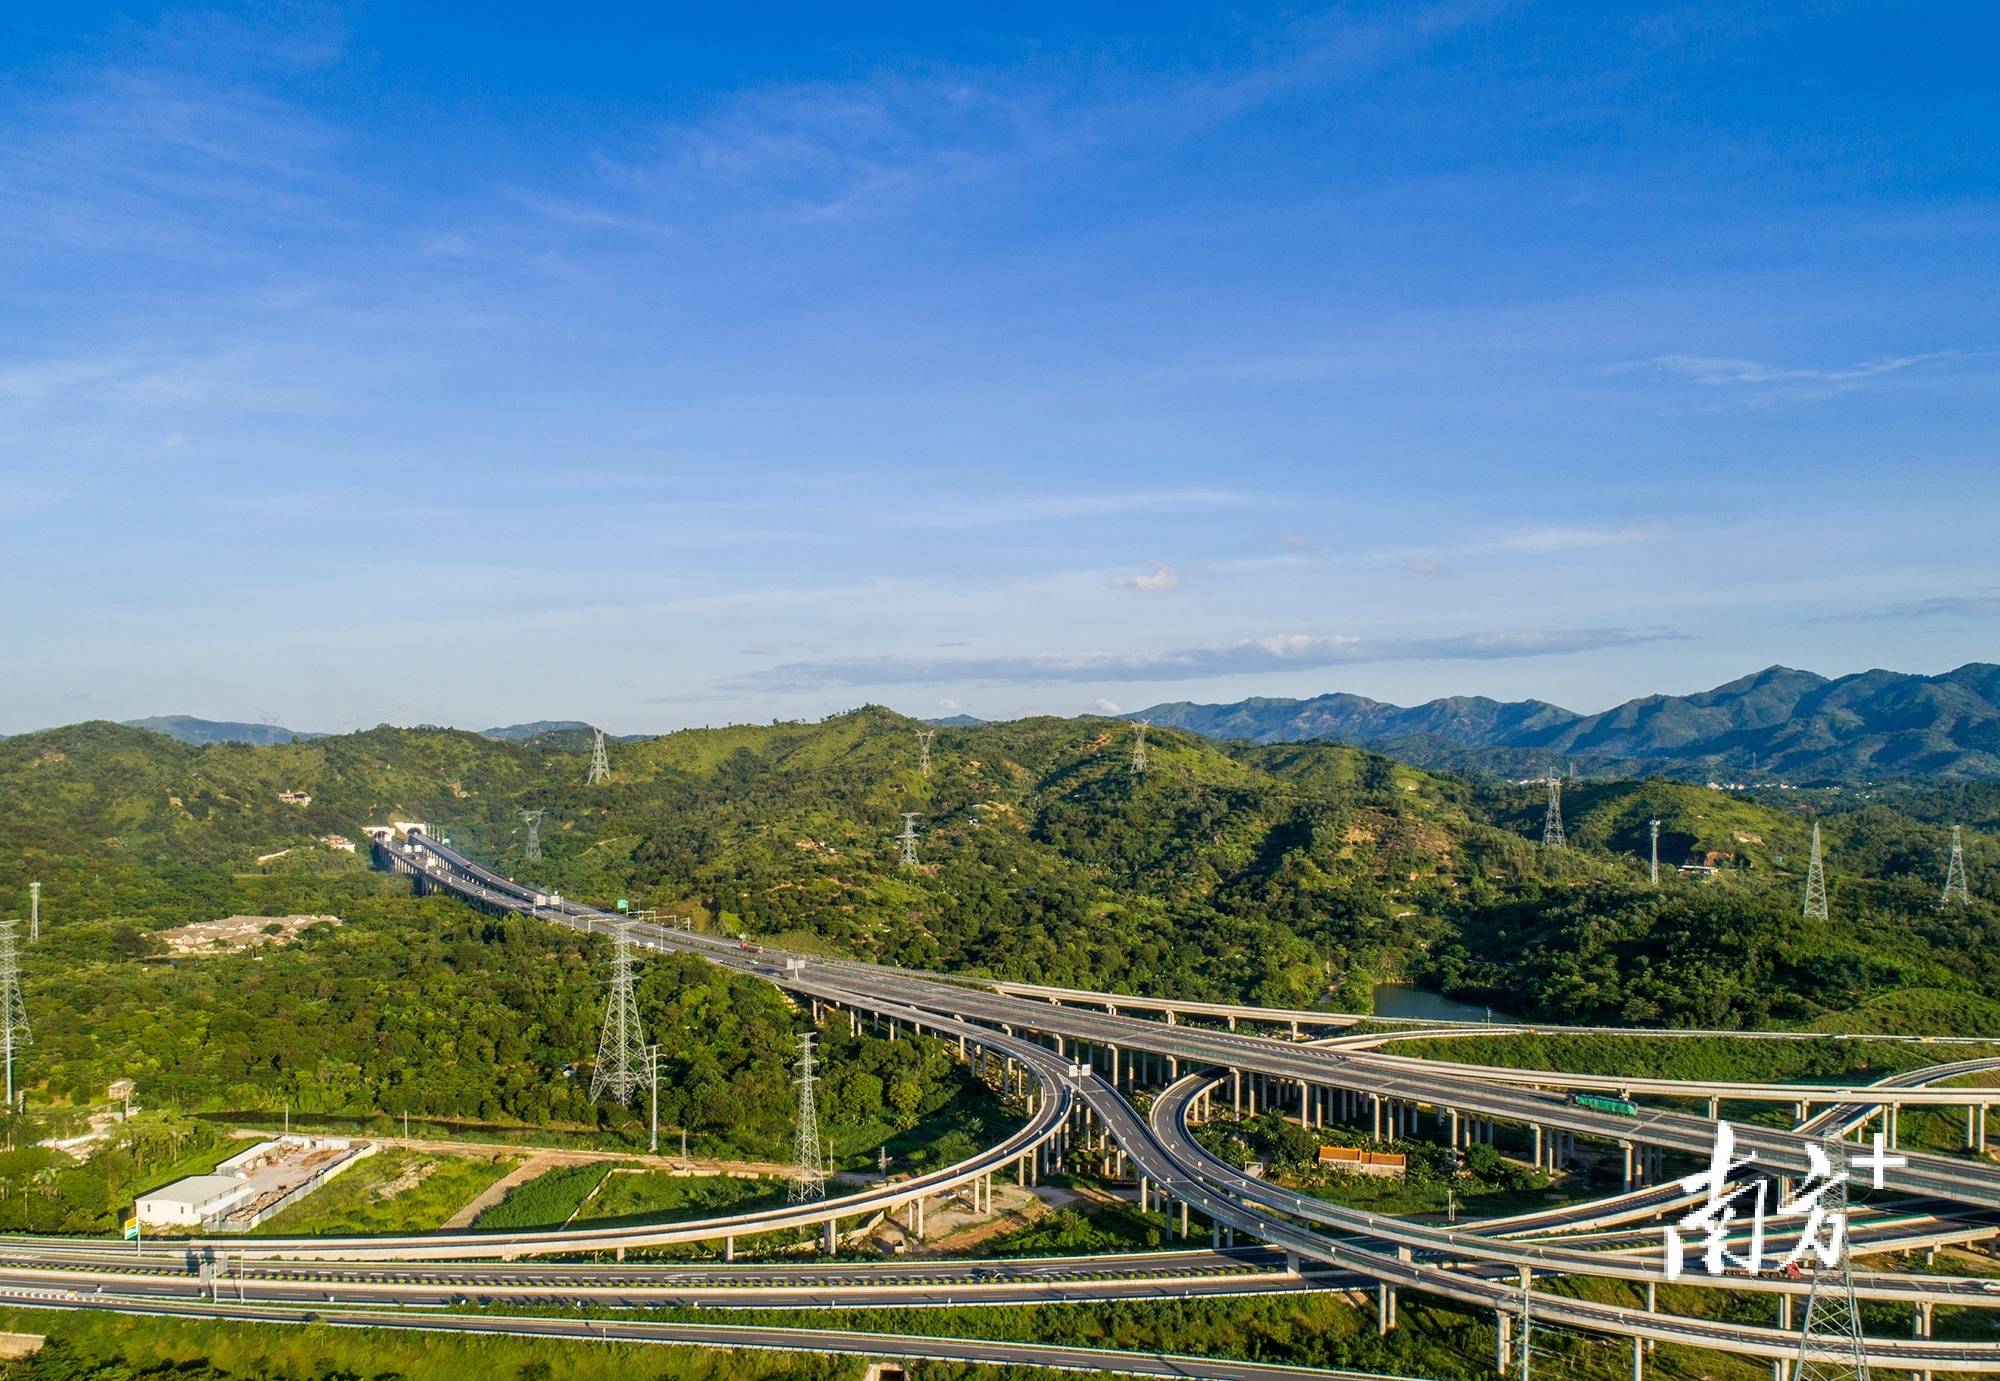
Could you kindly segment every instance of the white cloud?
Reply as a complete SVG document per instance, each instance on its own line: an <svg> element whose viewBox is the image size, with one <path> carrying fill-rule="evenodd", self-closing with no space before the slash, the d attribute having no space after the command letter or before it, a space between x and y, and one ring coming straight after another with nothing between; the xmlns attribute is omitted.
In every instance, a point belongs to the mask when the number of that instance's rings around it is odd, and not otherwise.
<svg viewBox="0 0 2000 1381"><path fill-rule="evenodd" d="M1178 573L1170 566L1164 563L1156 563L1151 571L1144 574L1119 578L1115 583L1120 587L1148 593L1159 593L1172 590L1180 584Z"/></svg>
<svg viewBox="0 0 2000 1381"><path fill-rule="evenodd" d="M1029 684L1097 681L1124 683L1172 681L1397 661L1488 660L1568 654L1678 639L1684 636L1670 629L1588 628L1525 632L1491 631L1425 638L1372 638L1349 635L1282 634L1189 648L1133 652L1092 651L927 659L895 656L829 659L791 663L738 678L727 685L737 689L788 690L961 682Z"/></svg>
<svg viewBox="0 0 2000 1381"><path fill-rule="evenodd" d="M963 708L961 702L951 697L942 697L936 703L938 708L953 713L958 712Z"/></svg>
<svg viewBox="0 0 2000 1381"><path fill-rule="evenodd" d="M1092 708L1098 713L1110 715L1115 715L1122 712L1120 704L1108 698L1098 697L1092 701Z"/></svg>

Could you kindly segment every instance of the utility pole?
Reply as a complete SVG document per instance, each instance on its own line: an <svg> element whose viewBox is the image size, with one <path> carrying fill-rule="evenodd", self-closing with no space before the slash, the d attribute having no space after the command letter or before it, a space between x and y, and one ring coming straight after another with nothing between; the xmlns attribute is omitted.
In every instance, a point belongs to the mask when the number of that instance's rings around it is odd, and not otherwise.
<svg viewBox="0 0 2000 1381"><path fill-rule="evenodd" d="M809 1032L801 1035L798 1082L799 1096L795 1148L795 1166L788 1192L790 1202L801 1203L825 1198L827 1171L821 1152L814 1086L813 1050L814 1035Z"/></svg>
<svg viewBox="0 0 2000 1381"><path fill-rule="evenodd" d="M634 998L634 964L629 922L619 921L615 927L611 985L590 1096L594 1102L606 1093L627 1105L640 1082L646 1054L641 1026Z"/></svg>
<svg viewBox="0 0 2000 1381"><path fill-rule="evenodd" d="M1838 1254L1838 1261L1830 1264L1823 1259L1813 1272L1799 1348L1790 1371L1790 1381L1869 1381L1870 1375L1844 1226L1848 1208L1846 1149L1837 1132L1822 1139L1819 1149L1825 1160L1827 1186L1819 1204L1824 1223L1831 1225L1830 1243Z"/></svg>
<svg viewBox="0 0 2000 1381"><path fill-rule="evenodd" d="M919 748L919 770L922 776L928 778L931 774L931 760L930 756L931 746L936 734L935 728L921 728L916 731Z"/></svg>
<svg viewBox="0 0 2000 1381"><path fill-rule="evenodd" d="M29 941L33 942L39 939L39 906L42 884L38 881L30 881L30 891L31 911ZM1954 832L1955 842L1957 832L1955 827Z"/></svg>
<svg viewBox="0 0 2000 1381"><path fill-rule="evenodd" d="M649 1153L657 1156L658 1150L659 1072L660 1045L655 1043L648 1047L648 1060L651 1083L651 1100L649 1130Z"/></svg>
<svg viewBox="0 0 2000 1381"><path fill-rule="evenodd" d="M1829 916L1824 876L1820 825L1816 821L1813 827L1809 868L1802 916L1810 919L1827 920Z"/></svg>
<svg viewBox="0 0 2000 1381"><path fill-rule="evenodd" d="M1649 821L1651 853L1650 857L1649 880L1651 885L1657 888L1659 881L1659 838L1661 821L1655 817Z"/></svg>
<svg viewBox="0 0 2000 1381"><path fill-rule="evenodd" d="M603 730L593 726L593 744L592 757L587 776L586 785L597 785L607 780L610 774Z"/></svg>
<svg viewBox="0 0 2000 1381"><path fill-rule="evenodd" d="M1140 721L1135 724L1135 735L1131 754L1130 771L1135 778L1143 778L1148 766L1148 757L1146 735L1148 724L1144 721Z"/></svg>
<svg viewBox="0 0 2000 1381"><path fill-rule="evenodd" d="M1529 1271L1522 1269L1518 1302L1518 1314L1517 1325L1519 1349L1518 1373L1519 1381L1530 1381L1532 1361L1532 1294Z"/></svg>
<svg viewBox="0 0 2000 1381"><path fill-rule="evenodd" d="M1558 774L1552 772L1545 778L1548 794L1542 843L1545 847L1559 849L1567 848L1561 808L1561 796L1562 780Z"/></svg>
<svg viewBox="0 0 2000 1381"><path fill-rule="evenodd" d="M526 828L525 860L529 862L540 862L542 857L539 841L539 825L545 813L539 809L531 810L522 809L519 813Z"/></svg>
<svg viewBox="0 0 2000 1381"><path fill-rule="evenodd" d="M914 868L918 866L916 850L917 835L914 822L917 818L917 812L903 812L903 829L895 838L900 842L900 866L904 868Z"/></svg>
<svg viewBox="0 0 2000 1381"><path fill-rule="evenodd" d="M7 1116L12 1117L16 1110L14 1075L14 1058L16 1046L30 1044L32 1037L20 988L16 942L17 919L0 919L0 1025L4 1025L5 1088Z"/></svg>
<svg viewBox="0 0 2000 1381"><path fill-rule="evenodd" d="M1955 824L1952 828L1951 847L1946 879L1939 903L1940 909L1952 904L1967 905L1969 901L1963 858L1961 826Z"/></svg>

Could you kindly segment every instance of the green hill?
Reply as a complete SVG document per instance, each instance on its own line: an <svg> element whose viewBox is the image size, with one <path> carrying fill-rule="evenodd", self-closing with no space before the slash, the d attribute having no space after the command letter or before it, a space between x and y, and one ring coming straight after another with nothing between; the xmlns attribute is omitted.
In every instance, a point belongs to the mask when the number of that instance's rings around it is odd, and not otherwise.
<svg viewBox="0 0 2000 1381"><path fill-rule="evenodd" d="M1295 1004L1333 1002L1364 1009L1375 980L1410 976L1529 1015L1662 1022L1810 1021L1917 986L2000 999L1988 956L1998 935L1992 906L1937 912L1941 829L1887 803L1857 803L1825 816L1834 916L1826 926L1797 916L1808 819L1804 797L1768 800L1659 780L1579 783L1564 794L1571 849L1541 849L1541 789L1437 774L1335 743L1232 744L1156 727L1145 776L1130 772L1131 726L1115 719L1039 719L938 729L930 777L918 774L914 721L872 706L823 721L685 731L612 747L610 782L586 787L587 746L392 727L277 746L187 745L100 721L0 741L0 806L11 824L0 860L0 899L40 876L50 917L117 919L137 932L216 914L259 875L256 859L395 818L419 818L504 870L574 895L680 910L704 925L890 961L1072 984ZM1975 893L2000 875L2000 846L1977 830L1967 837ZM894 835L906 810L917 814L919 868L900 868ZM1664 888L1646 888L1647 821L1660 818ZM541 809L542 862L526 863L521 809ZM1705 882L1673 871L1691 858L1718 870Z"/></svg>

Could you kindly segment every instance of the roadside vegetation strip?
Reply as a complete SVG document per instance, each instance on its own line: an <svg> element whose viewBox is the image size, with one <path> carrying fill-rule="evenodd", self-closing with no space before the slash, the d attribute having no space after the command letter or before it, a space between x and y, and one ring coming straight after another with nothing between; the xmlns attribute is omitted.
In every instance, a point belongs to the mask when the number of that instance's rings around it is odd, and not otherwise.
<svg viewBox="0 0 2000 1381"><path fill-rule="evenodd" d="M62 1302L33 1297L4 1302L20 1309L90 1309L137 1317L186 1317L218 1321L449 1333L856 1356L918 1361L931 1360L1056 1371L1187 1378L1295 1377L1305 1381L1423 1381L1390 1374L1188 1354L1114 1349L1079 1345L752 1324L671 1323L612 1318L575 1318L528 1314L407 1314L333 1307L314 1309L279 1306L127 1300Z"/></svg>

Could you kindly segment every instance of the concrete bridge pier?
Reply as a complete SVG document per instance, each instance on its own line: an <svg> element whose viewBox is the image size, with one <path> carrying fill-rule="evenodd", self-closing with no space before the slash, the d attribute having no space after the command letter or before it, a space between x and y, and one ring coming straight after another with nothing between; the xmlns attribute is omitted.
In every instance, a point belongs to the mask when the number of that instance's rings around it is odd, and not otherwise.
<svg viewBox="0 0 2000 1381"><path fill-rule="evenodd" d="M1190 1213L1188 1203L1183 1199L1179 1204L1179 1237L1184 1240L1189 1237L1189 1223Z"/></svg>
<svg viewBox="0 0 2000 1381"><path fill-rule="evenodd" d="M824 1223L823 1236L823 1249L826 1254L831 1255L836 1251L837 1234L836 1232L837 1224L835 1219L830 1218Z"/></svg>
<svg viewBox="0 0 2000 1381"><path fill-rule="evenodd" d="M1632 1340L1631 1365L1631 1375L1632 1381L1643 1381L1644 1369L1644 1357L1645 1351L1644 1340L1635 1336Z"/></svg>
<svg viewBox="0 0 2000 1381"><path fill-rule="evenodd" d="M1924 1300L1916 1303L1913 1307L1913 1337L1919 1339L1929 1339L1932 1335L1934 1306L1932 1301ZM1926 1369L1916 1373L1920 1381L1933 1381L1933 1373Z"/></svg>
<svg viewBox="0 0 2000 1381"><path fill-rule="evenodd" d="M1619 1145L1622 1155L1622 1183L1624 1191L1628 1192L1636 1187L1634 1147L1630 1141L1621 1141Z"/></svg>
<svg viewBox="0 0 2000 1381"><path fill-rule="evenodd" d="M1299 1114L1299 1121L1302 1128L1309 1129L1313 1126L1311 1102L1311 1091L1306 1080L1300 1078L1297 1082Z"/></svg>
<svg viewBox="0 0 2000 1381"><path fill-rule="evenodd" d="M1448 1128L1448 1145L1454 1149L1459 1148L1461 1143L1461 1116L1456 1109L1447 1110Z"/></svg>
<svg viewBox="0 0 2000 1381"><path fill-rule="evenodd" d="M1232 1111L1239 1119L1243 1112L1243 1082L1241 1070L1232 1070L1230 1075L1231 1081Z"/></svg>
<svg viewBox="0 0 2000 1381"><path fill-rule="evenodd" d="M1496 1373L1503 1375L1508 1374L1512 1340L1512 1316L1506 1310L1496 1310L1496 1348L1494 1366Z"/></svg>
<svg viewBox="0 0 2000 1381"><path fill-rule="evenodd" d="M1780 1330L1789 1331L1794 1327L1793 1316L1794 1302L1791 1293L1780 1293L1778 1300L1778 1317L1777 1326ZM1652 1289L1649 1285L1649 1296Z"/></svg>
<svg viewBox="0 0 2000 1381"><path fill-rule="evenodd" d="M723 1243L723 1261L728 1262L733 1262L735 1258L735 1240L734 1235L725 1236Z"/></svg>
<svg viewBox="0 0 2000 1381"><path fill-rule="evenodd" d="M1377 1283L1377 1312L1378 1334L1385 1336L1396 1327L1396 1289L1386 1283Z"/></svg>
<svg viewBox="0 0 2000 1381"><path fill-rule="evenodd" d="M1545 1145L1547 1138L1544 1127L1539 1124L1534 1124L1531 1129L1532 1133L1534 1164L1537 1169L1544 1169L1544 1163L1547 1153Z"/></svg>
<svg viewBox="0 0 2000 1381"><path fill-rule="evenodd" d="M1373 1139L1378 1141L1383 1139L1383 1109L1380 1095L1370 1093L1368 1096L1371 1104L1373 1121L1373 1128L1372 1133Z"/></svg>

